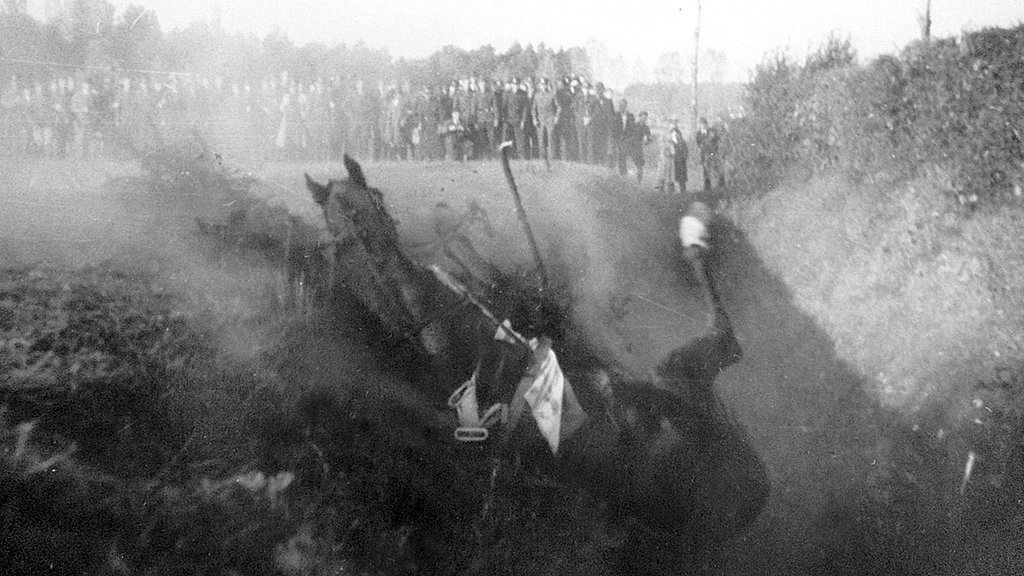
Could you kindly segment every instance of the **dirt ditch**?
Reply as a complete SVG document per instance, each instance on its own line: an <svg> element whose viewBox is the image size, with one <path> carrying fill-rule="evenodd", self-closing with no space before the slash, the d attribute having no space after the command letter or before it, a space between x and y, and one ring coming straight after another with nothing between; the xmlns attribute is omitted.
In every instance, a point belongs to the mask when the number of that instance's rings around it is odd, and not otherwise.
<svg viewBox="0 0 1024 576"><path fill-rule="evenodd" d="M21 573L139 573L529 573L604 574L654 571L656 559L622 560L631 527L609 525L604 503L563 483L536 462L515 458L497 467L473 447L452 445L428 399L409 391L410 368L399 349L375 346L381 339L362 311L342 302L296 314L287 294L287 256L275 232L261 249L198 234L196 219L231 213L230 199L195 199L145 187L138 167L113 166L71 178L57 165L5 173L18 210L5 210L0 324L5 348L0 363L4 402L0 554ZM773 484L768 506L750 530L727 546L702 554L687 568L704 574L821 573L1013 573L1017 560L988 551L1014 545L1019 501L1020 374L1010 371L981 389L994 413L981 414L973 437L958 434L956 450L932 428L915 429L899 414L880 407L865 391L861 378L837 356L830 336L793 302L792 291L767 268L742 231L724 220L716 225L713 267L745 357L716 384L730 413L748 429ZM596 349L641 376L668 350L693 336L697 310L673 248L675 213L659 199L622 194L630 184L603 175L544 171L528 164L517 171L546 258L573 288L575 326L597 335ZM438 200L459 210L472 197L491 215L494 237L479 229L470 236L484 257L499 262L523 261L516 222L509 217L498 171L427 165L367 168L385 194L411 253L423 264L437 261L427 245ZM261 193L316 227L298 168L267 173ZM961 486L967 450L977 454L970 482ZM323 166L318 173L338 177L339 166Z"/></svg>

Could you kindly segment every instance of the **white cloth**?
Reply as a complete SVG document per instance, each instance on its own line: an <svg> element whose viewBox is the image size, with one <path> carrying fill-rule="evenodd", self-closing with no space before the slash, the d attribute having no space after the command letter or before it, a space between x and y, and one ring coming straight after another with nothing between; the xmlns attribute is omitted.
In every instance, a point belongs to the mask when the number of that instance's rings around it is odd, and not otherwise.
<svg viewBox="0 0 1024 576"><path fill-rule="evenodd" d="M566 383L556 357L553 351L548 350L547 356L541 365L540 372L525 394L525 399L530 406L534 417L542 434L548 442L553 454L557 453L561 431L562 403Z"/></svg>
<svg viewBox="0 0 1024 576"><path fill-rule="evenodd" d="M547 441L553 454L557 454L561 438L569 438L582 427L587 417L574 392L571 384L564 376L549 339L545 338L540 339L532 338L529 343L534 352L534 356L529 367L521 380L511 404L510 427L514 428L519 420L524 400L528 405L540 431ZM497 330L494 339L517 343L512 337L513 332L510 321L506 320Z"/></svg>
<svg viewBox="0 0 1024 576"><path fill-rule="evenodd" d="M708 249L708 240L707 229L704 223L699 219L693 215L687 214L680 220L679 229L679 236L684 248L695 245Z"/></svg>

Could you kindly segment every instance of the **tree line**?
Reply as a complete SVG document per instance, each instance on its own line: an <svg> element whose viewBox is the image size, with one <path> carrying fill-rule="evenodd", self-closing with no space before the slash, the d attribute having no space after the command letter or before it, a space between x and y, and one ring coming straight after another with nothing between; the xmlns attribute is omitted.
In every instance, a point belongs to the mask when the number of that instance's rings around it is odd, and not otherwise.
<svg viewBox="0 0 1024 576"><path fill-rule="evenodd" d="M120 13L106 0L73 0L65 10L50 15L42 22L26 12L24 0L4 0L0 21L0 75L6 82L13 76L27 83L52 77L52 67L75 69L83 76L98 70L118 70L159 71L221 76L228 81L245 81L284 71L297 80L308 82L324 77L359 78L369 83L392 83L408 81L415 85L435 85L464 77L501 78L591 76L592 69L586 50L580 47L560 48L514 44L502 53L489 45L470 50L448 45L422 59L392 58L386 50L361 43L328 45L323 43L297 44L278 30L262 37L226 32L218 22L196 22L181 30L164 31L155 12L133 4Z"/></svg>

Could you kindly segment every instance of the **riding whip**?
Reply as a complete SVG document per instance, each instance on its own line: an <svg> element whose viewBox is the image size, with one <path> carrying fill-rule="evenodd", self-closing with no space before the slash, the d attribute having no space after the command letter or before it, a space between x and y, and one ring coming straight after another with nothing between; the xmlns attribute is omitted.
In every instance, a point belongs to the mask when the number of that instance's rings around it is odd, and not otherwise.
<svg viewBox="0 0 1024 576"><path fill-rule="evenodd" d="M536 263L537 269L541 279L542 289L546 289L548 285L548 277L534 236L523 207L520 195L511 170L508 149L512 146L512 142L508 141L500 145L502 167L516 207L517 215L531 248L533 257Z"/></svg>

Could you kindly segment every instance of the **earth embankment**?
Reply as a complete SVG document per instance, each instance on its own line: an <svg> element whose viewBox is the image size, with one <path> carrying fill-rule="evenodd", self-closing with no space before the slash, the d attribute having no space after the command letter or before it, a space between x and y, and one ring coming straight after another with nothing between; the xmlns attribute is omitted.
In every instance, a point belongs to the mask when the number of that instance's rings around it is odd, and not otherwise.
<svg viewBox="0 0 1024 576"><path fill-rule="evenodd" d="M819 213L830 209L828 202L780 194L723 212L713 227L712 267L745 357L718 380L719 392L768 465L773 489L769 507L749 535L706 565L726 573L759 573L766 566L795 573L911 566L947 567L952 562L961 529L948 522L948 511L962 504L945 498L957 486L968 447L943 438L935 421L916 429L907 404L898 402L873 376L884 358L913 359L901 367L925 383L934 364L934 340L908 331L888 340L879 338L885 327L853 324L837 332L833 318L807 305L807 292L828 272L863 279L865 268L878 270L873 280L883 285L895 281L882 251L854 256L835 247L849 230L860 230L859 246L880 229L868 208L841 221ZM516 163L518 185L544 259L570 283L577 298L576 319L613 359L641 376L668 351L703 331L702 312L677 250L678 203L597 168L557 165L550 173L540 164ZM493 219L493 237L474 229L470 237L488 259L507 265L529 265L529 253L498 165L412 165L366 166L369 182L379 187L414 256L427 263L436 256L427 248L434 205L442 201L457 210L468 201L478 201ZM914 308L916 293L868 292L843 302L846 315L891 318L893 308ZM985 336L968 324L956 333L972 346ZM298 175L276 176L282 185L277 190L296 190L300 182ZM928 297L969 303L971 294L946 292ZM324 166L314 172L317 177L343 176ZM843 222L841 231L827 228L828 222Z"/></svg>
<svg viewBox="0 0 1024 576"><path fill-rule="evenodd" d="M722 574L900 572L949 567L984 552L968 552L963 520L973 494L992 495L991 481L1011 482L980 458L973 482L986 482L986 488L960 488L964 460L973 444L944 435L945 419L915 423L916 407L972 390L976 380L1008 367L1021 346L1019 291L1020 215L1011 211L982 212L967 218L926 204L909 190L872 197L838 181L782 191L724 210L713 227L712 267L745 357L718 380L718 390L768 465L773 490L769 506L752 530L733 545L704 559L707 572ZM211 218L232 208L201 197L164 197L128 183L140 173L132 163L101 165L56 163L5 169L2 257L74 267L110 261L143 266L158 275L169 290L186 292L209 319L235 318L218 325L219 351L240 366L275 346L273 329L243 331L276 289L283 268L273 262L200 256L195 217ZM642 377L670 350L702 333L706 321L677 249L675 202L595 167L556 165L550 172L540 163L514 163L515 176L546 265L555 277L573 288L575 322L612 361ZM531 266L530 253L498 163L408 163L363 166L371 186L379 187L410 255L421 263L450 265L437 246L437 226L478 204L487 218L463 230L480 254L503 268ZM253 191L322 230L320 213L304 187L303 171L320 180L345 177L341 163L304 166L267 164L251 171L259 181ZM295 356L295 379L323 387L342 379L351 393L367 382L368 352L354 345L338 350L326 342ZM378 408L394 392L363 403Z"/></svg>
<svg viewBox="0 0 1024 576"><path fill-rule="evenodd" d="M886 187L854 184L839 177L779 189L758 200L737 204L727 213L743 230L772 273L793 290L795 305L814 317L835 343L837 354L865 378L873 397L883 404L912 414L933 401L963 400L975 384L998 379L1000 371L1024 360L1024 207L1019 203L971 210L958 205L926 181Z"/></svg>

